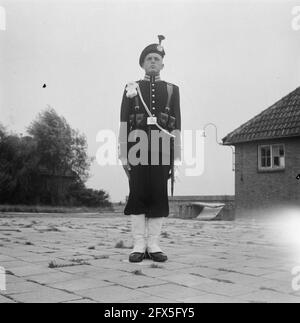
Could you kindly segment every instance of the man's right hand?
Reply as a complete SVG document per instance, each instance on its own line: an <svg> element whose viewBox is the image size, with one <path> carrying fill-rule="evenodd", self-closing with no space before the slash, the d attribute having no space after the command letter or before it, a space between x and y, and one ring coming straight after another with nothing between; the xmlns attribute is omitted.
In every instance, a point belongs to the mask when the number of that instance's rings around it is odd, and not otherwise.
<svg viewBox="0 0 300 323"><path fill-rule="evenodd" d="M130 175L131 167L127 162L123 162L122 160L122 164L126 174L128 178L129 179L130 179Z"/></svg>

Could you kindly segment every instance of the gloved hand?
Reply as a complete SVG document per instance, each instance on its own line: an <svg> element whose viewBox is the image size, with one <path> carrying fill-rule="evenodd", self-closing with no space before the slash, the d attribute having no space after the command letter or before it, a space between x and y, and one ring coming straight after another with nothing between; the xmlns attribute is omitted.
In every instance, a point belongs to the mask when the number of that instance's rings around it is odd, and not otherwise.
<svg viewBox="0 0 300 323"><path fill-rule="evenodd" d="M128 178L128 180L130 180L130 176L131 166L126 162L128 161L121 160L122 162L123 169L124 169L126 174Z"/></svg>
<svg viewBox="0 0 300 323"><path fill-rule="evenodd" d="M178 165L174 165L174 178L176 179L178 177L179 173L179 166ZM172 175L171 169L170 169L168 177L168 179L170 179Z"/></svg>

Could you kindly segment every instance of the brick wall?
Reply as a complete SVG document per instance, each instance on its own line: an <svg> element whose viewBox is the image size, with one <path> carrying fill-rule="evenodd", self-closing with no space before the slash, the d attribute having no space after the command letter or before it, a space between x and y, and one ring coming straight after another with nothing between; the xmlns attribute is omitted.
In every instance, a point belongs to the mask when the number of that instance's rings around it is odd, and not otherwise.
<svg viewBox="0 0 300 323"><path fill-rule="evenodd" d="M250 209L254 210L259 208L272 207L287 205L300 205L300 180L295 179L300 172L300 137L276 140L259 141L248 143L240 144L236 146L236 162L235 185L236 207L237 216L240 210ZM258 145L265 144L279 144L281 143L285 144L285 152L286 156L285 163L285 170L274 172L260 172L258 169Z"/></svg>

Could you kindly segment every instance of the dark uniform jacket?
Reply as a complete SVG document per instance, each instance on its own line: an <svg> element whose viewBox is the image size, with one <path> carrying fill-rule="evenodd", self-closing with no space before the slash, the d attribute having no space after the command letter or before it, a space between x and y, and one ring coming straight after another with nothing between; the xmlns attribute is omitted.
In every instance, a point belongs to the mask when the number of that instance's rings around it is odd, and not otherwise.
<svg viewBox="0 0 300 323"><path fill-rule="evenodd" d="M180 102L179 87L173 84L160 80L159 76L153 77L146 76L143 80L138 81L142 96L148 108L153 116L157 117L157 123L163 128L177 136L176 137L170 147L170 151L166 151L161 145L159 149L164 149L163 154L164 153L169 154L172 149L174 149L174 160L181 160L181 121ZM132 98L126 97L127 92L125 87L122 101L120 115L119 146L119 159L122 160L123 164L128 162L128 151L137 142L129 142L128 138L130 131L138 129L143 130L147 133L149 145L148 146L149 151L151 148L150 130L161 130L155 125L147 125L147 118L149 116L139 96L138 95Z"/></svg>

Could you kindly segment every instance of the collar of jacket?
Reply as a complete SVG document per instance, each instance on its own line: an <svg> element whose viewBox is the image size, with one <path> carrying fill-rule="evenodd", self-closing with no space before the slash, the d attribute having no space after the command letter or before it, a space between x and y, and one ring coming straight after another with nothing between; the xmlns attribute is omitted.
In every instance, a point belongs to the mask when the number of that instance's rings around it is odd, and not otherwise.
<svg viewBox="0 0 300 323"><path fill-rule="evenodd" d="M146 74L144 77L144 81L155 82L161 81L160 75L155 76L151 76Z"/></svg>

